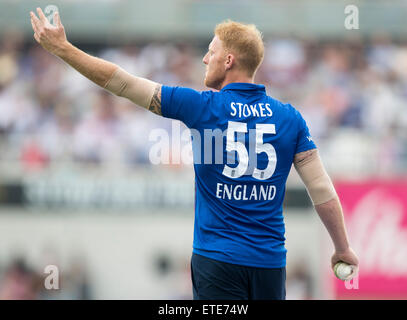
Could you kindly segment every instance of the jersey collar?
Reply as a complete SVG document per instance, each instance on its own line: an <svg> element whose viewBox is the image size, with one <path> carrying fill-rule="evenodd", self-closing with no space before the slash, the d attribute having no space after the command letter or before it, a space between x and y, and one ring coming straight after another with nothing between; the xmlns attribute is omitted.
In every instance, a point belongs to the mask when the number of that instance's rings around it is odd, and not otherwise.
<svg viewBox="0 0 407 320"><path fill-rule="evenodd" d="M253 91L264 92L265 94L265 86L261 84L246 83L242 83L236 82L235 83L231 83L222 88L221 91L230 90L249 91Z"/></svg>

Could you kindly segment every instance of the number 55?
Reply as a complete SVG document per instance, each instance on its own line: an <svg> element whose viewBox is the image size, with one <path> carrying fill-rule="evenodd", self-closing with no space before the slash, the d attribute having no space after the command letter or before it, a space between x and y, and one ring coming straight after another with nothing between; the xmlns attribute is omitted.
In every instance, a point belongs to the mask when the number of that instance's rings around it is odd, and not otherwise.
<svg viewBox="0 0 407 320"><path fill-rule="evenodd" d="M222 174L230 178L239 178L245 173L248 167L248 152L244 143L235 140L235 132L247 133L247 123L229 121L228 124L226 139L226 151L229 152L235 151L238 153L239 161L238 165L234 168L232 168L225 164ZM256 139L255 152L258 154L265 152L268 158L268 163L265 169L261 170L256 167L253 172L252 177L259 180L265 180L271 177L275 171L277 162L277 157L275 149L270 143L263 143L263 134L276 134L275 125L273 124L256 124Z"/></svg>

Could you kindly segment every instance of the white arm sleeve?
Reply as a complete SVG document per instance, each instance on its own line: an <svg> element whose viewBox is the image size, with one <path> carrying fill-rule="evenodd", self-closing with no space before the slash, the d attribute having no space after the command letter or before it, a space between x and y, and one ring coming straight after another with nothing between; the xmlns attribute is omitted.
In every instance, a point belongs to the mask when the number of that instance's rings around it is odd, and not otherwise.
<svg viewBox="0 0 407 320"><path fill-rule="evenodd" d="M312 201L314 205L322 204L338 196L337 195L334 187L331 180L326 171L323 165L317 150L312 152L305 158L302 161L294 162L294 165L297 171L305 185Z"/></svg>

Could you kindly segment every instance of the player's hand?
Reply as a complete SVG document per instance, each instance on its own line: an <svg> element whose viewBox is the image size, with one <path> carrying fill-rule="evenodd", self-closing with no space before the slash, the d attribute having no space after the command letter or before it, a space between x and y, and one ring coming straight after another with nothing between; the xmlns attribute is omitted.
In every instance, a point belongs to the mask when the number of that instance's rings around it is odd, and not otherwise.
<svg viewBox="0 0 407 320"><path fill-rule="evenodd" d="M336 251L333 255L331 259L331 266L333 270L335 265L335 264L339 262L343 262L356 267L353 268L353 273L352 277L356 276L356 275L358 271L359 262L358 258L355 253L351 248L348 248L347 250L339 252L340 251Z"/></svg>
<svg viewBox="0 0 407 320"><path fill-rule="evenodd" d="M54 19L56 26L52 25L45 16L41 8L37 8L38 18L34 12L30 12L31 21L32 27L34 31L34 37L37 42L46 50L58 56L58 52L67 44L67 40L64 28L60 20L59 12L54 13Z"/></svg>

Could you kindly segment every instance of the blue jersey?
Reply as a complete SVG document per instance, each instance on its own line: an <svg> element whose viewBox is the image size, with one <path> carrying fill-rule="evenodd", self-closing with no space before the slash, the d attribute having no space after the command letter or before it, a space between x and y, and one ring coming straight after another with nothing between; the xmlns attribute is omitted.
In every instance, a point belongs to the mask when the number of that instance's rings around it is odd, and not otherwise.
<svg viewBox="0 0 407 320"><path fill-rule="evenodd" d="M316 147L309 133L306 123L299 112L289 104L284 104L268 96L263 85L244 83L231 83L218 92L208 91L200 92L187 88L162 86L162 113L164 117L181 120L191 129L194 159L195 181L195 214L193 252L217 260L234 264L265 268L275 268L284 267L286 263L285 230L282 208L286 181L296 154Z"/></svg>

